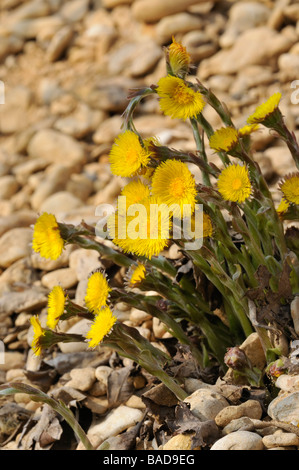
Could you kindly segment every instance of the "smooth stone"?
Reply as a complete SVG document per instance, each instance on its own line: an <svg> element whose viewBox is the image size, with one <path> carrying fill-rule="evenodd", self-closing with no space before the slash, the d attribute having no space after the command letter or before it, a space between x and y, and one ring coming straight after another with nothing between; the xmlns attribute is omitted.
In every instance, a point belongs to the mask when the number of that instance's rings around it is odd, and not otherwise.
<svg viewBox="0 0 299 470"><path fill-rule="evenodd" d="M222 430L222 434L225 435L229 434L236 431L254 431L255 427L253 422L249 417L245 416L243 417L234 419L227 424Z"/></svg>
<svg viewBox="0 0 299 470"><path fill-rule="evenodd" d="M83 392L88 391L94 384L96 379L95 374L95 369L92 367L85 367L83 368L75 368L70 371L70 375L71 379L66 385L70 387L74 388Z"/></svg>
<svg viewBox="0 0 299 470"><path fill-rule="evenodd" d="M219 39L220 46L223 48L231 47L241 32L267 23L268 18L270 17L271 11L266 5L255 2L248 2L238 2L232 5L229 11L229 17L224 34Z"/></svg>
<svg viewBox="0 0 299 470"><path fill-rule="evenodd" d="M86 250L82 248L78 248L70 254L69 263L70 268L74 270L76 274L78 282L79 281L87 279L92 272L101 268L103 268L103 264L101 263L99 253L94 250Z"/></svg>
<svg viewBox="0 0 299 470"><path fill-rule="evenodd" d="M41 181L38 181L31 197L31 204L34 209L39 211L44 201L52 195L64 190L65 190L66 185L71 176L72 171L72 167L54 163L47 168L42 174L42 178ZM32 179L28 180L32 183Z"/></svg>
<svg viewBox="0 0 299 470"><path fill-rule="evenodd" d="M81 200L72 194L66 191L61 191L53 194L43 201L40 208L40 211L50 213L56 216L57 218L63 214L78 208L83 204Z"/></svg>
<svg viewBox="0 0 299 470"><path fill-rule="evenodd" d="M69 289L77 284L77 276L75 270L69 267L63 268L56 270L47 273L42 276L41 281L42 285L46 287L51 290L55 286L59 285L64 289Z"/></svg>
<svg viewBox="0 0 299 470"><path fill-rule="evenodd" d="M56 130L52 129L41 129L33 136L28 145L28 152L31 157L36 158L43 158L53 163L59 163L64 162L65 166L71 165L79 163L84 163L85 159L85 152L82 146L75 139Z"/></svg>
<svg viewBox="0 0 299 470"><path fill-rule="evenodd" d="M31 246L32 240L32 229L26 227L22 228L18 227L10 230L6 232L1 236L0 241L0 266L6 268L12 264L19 259L26 257L30 255L32 250Z"/></svg>
<svg viewBox="0 0 299 470"><path fill-rule="evenodd" d="M24 43L24 41L20 38L16 36L12 35L11 35L7 37L4 36L0 37L0 59L1 63L7 56L16 54L22 51Z"/></svg>
<svg viewBox="0 0 299 470"><path fill-rule="evenodd" d="M143 417L143 411L125 406L126 405L121 405L113 410L109 412L109 414L97 424L92 425L88 431L87 436L95 442L97 446L101 444L104 440L111 436L115 436L132 426L140 422Z"/></svg>
<svg viewBox="0 0 299 470"><path fill-rule="evenodd" d="M298 447L299 445L299 438L296 434L287 432L283 432L279 431L275 433L274 434L265 436L262 438L264 446L268 449L270 448L279 447L284 447L293 446Z"/></svg>
<svg viewBox="0 0 299 470"><path fill-rule="evenodd" d="M160 20L156 27L156 34L158 42L161 44L168 42L174 36L180 34L185 33L196 30L200 30L203 25L202 19L198 16L196 16L186 12L182 12L171 16L167 16Z"/></svg>
<svg viewBox="0 0 299 470"><path fill-rule="evenodd" d="M229 450L263 450L264 448L262 437L255 433L248 431L236 431L225 436L221 438L213 444L210 450L218 451Z"/></svg>
<svg viewBox="0 0 299 470"><path fill-rule="evenodd" d="M286 78L288 79L295 80L296 80L298 76L299 72L299 54L285 53L280 55L278 59L278 65L279 69L284 75L284 82Z"/></svg>
<svg viewBox="0 0 299 470"><path fill-rule="evenodd" d="M74 34L73 28L67 25L60 29L53 37L49 45L46 53L47 57L50 62L54 62L61 58L67 48L70 44L73 38Z"/></svg>
<svg viewBox="0 0 299 470"><path fill-rule="evenodd" d="M133 3L132 8L132 13L135 18L139 21L144 22L155 22L167 16L184 11L189 7L196 4L200 3L207 0L176 0L175 2L172 0L163 0L163 2L156 0L138 0Z"/></svg>
<svg viewBox="0 0 299 470"><path fill-rule="evenodd" d="M19 313L23 311L32 311L44 307L47 303L48 298L44 290L33 287L24 291L16 292L7 292L3 293L0 299L0 313L5 313L10 314L15 313Z"/></svg>
<svg viewBox="0 0 299 470"><path fill-rule="evenodd" d="M38 18L33 18L18 20L6 25L6 28L9 33L28 40L31 39L51 39L54 35L64 24L64 20L60 16L56 15L51 15L53 16L49 16Z"/></svg>
<svg viewBox="0 0 299 470"><path fill-rule="evenodd" d="M280 395L270 402L267 412L272 419L291 424L298 426L299 424L299 391L289 393L285 392L281 393Z"/></svg>
<svg viewBox="0 0 299 470"><path fill-rule="evenodd" d="M82 20L88 11L89 5L89 0L73 0L70 2L64 2L64 3L61 8L59 13L65 20L72 23L73 22L77 22Z"/></svg>
<svg viewBox="0 0 299 470"><path fill-rule="evenodd" d="M282 374L276 379L275 383L275 387L276 387L286 392L291 392L299 390L299 375L297 375L291 376L286 374Z"/></svg>
<svg viewBox="0 0 299 470"><path fill-rule="evenodd" d="M8 199L12 197L18 190L19 189L19 185L16 179L13 175L8 175L0 177L0 199Z"/></svg>
<svg viewBox="0 0 299 470"><path fill-rule="evenodd" d="M202 388L197 390L183 400L190 405L190 409L192 413L202 421L214 419L221 410L229 405L228 401L224 397L224 396L214 390Z"/></svg>
<svg viewBox="0 0 299 470"><path fill-rule="evenodd" d="M5 371L7 372L13 369L21 369L24 367L25 363L25 359L24 354L21 353L17 351L4 351L4 363L2 360L0 363L0 371Z"/></svg>
<svg viewBox="0 0 299 470"><path fill-rule="evenodd" d="M174 451L178 451L191 450L192 438L193 434L189 433L191 434L178 434L168 440L166 444L165 443L162 447L163 451L167 451L171 450Z"/></svg>
<svg viewBox="0 0 299 470"><path fill-rule="evenodd" d="M86 342L74 342L64 343L62 342L58 344L58 345L62 353L72 353L86 351L88 350L88 343ZM83 319L81 320L80 320L72 326L66 331L66 333L73 334L77 334L81 335L85 337L90 328L91 324L91 320Z"/></svg>
<svg viewBox="0 0 299 470"><path fill-rule="evenodd" d="M222 409L215 417L215 421L218 426L223 428L229 424L233 420L243 417L247 417L255 419L260 419L262 415L263 411L260 403L256 400L249 400L241 404L233 406L228 406Z"/></svg>
<svg viewBox="0 0 299 470"><path fill-rule="evenodd" d="M83 405L90 409L92 412L98 415L102 415L106 413L107 412L109 408L109 404L107 398L90 396L90 395L83 401ZM89 390L89 395L91 391L92 390Z"/></svg>
<svg viewBox="0 0 299 470"><path fill-rule="evenodd" d="M0 236L3 236L7 232L15 228L28 227L36 222L37 216L35 212L31 210L27 209L23 209L18 211L17 211L12 214L5 216L0 216Z"/></svg>
<svg viewBox="0 0 299 470"><path fill-rule="evenodd" d="M216 53L213 57L203 60L199 66L198 71L198 75L202 81L215 74L232 74L237 73L242 69L250 65L266 65L272 60L279 57L283 53L287 52L294 43L294 39L286 35L280 34L266 26L261 26L256 28L245 31L237 38L230 49L223 49Z"/></svg>

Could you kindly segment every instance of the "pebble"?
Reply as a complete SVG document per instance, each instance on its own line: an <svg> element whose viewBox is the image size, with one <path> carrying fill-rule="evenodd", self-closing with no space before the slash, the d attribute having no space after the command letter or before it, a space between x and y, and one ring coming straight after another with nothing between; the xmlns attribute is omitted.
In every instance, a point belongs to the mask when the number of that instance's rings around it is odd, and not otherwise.
<svg viewBox="0 0 299 470"><path fill-rule="evenodd" d="M65 165L72 165L78 163L83 163L85 159L85 153L83 147L72 137L53 129L42 129L36 133L29 142L28 149L29 156L33 158L43 158L52 163L57 163L64 162Z"/></svg>
<svg viewBox="0 0 299 470"><path fill-rule="evenodd" d="M214 443L210 449L214 451L235 450L264 450L263 438L257 434L253 432L247 431L237 431L229 434L221 438Z"/></svg>
<svg viewBox="0 0 299 470"><path fill-rule="evenodd" d="M99 254L93 250L87 250L79 248L75 250L70 254L69 261L69 267L75 271L78 282L79 281L88 279L89 275L94 271L100 269L104 267L100 260Z"/></svg>
<svg viewBox="0 0 299 470"><path fill-rule="evenodd" d="M70 375L71 379L66 385L70 387L72 387L80 391L85 392L91 389L91 388L94 384L96 379L95 374L95 369L91 367L84 367L82 368L75 368L70 371Z"/></svg>
<svg viewBox="0 0 299 470"><path fill-rule="evenodd" d="M164 44L171 41L172 37L182 33L186 33L192 31L197 31L201 29L203 25L202 20L199 16L194 15L184 12L175 15L167 16L160 20L156 27L157 40L160 44Z"/></svg>
<svg viewBox="0 0 299 470"><path fill-rule="evenodd" d="M231 48L227 49L223 49L218 52L212 57L204 60L199 66L198 73L200 79L204 80L215 74L229 74L238 73L241 69L251 65L267 65L271 59L275 59L281 54L288 51L295 41L285 35L279 34L275 31L265 26L261 26L251 30L244 31L235 41Z"/></svg>
<svg viewBox="0 0 299 470"><path fill-rule="evenodd" d="M20 228L22 227L18 227L7 231L1 236L0 241L0 266L6 268L12 264L19 259L23 258L30 255L32 250L31 246L32 240L32 229L28 227Z"/></svg>
<svg viewBox="0 0 299 470"><path fill-rule="evenodd" d="M257 419L261 419L263 411L260 403L256 400L249 400L239 405L233 406L228 406L219 411L219 413L215 416L215 420L216 424L220 427L224 427L228 425L231 421L243 417L247 417Z"/></svg>
<svg viewBox="0 0 299 470"><path fill-rule="evenodd" d="M67 25L60 29L53 37L48 47L47 52L47 57L50 62L54 62L59 59L60 59L63 54L71 42L73 38L74 33L72 28Z"/></svg>
<svg viewBox="0 0 299 470"><path fill-rule="evenodd" d="M184 11L189 7L199 2L196 0L177 0L174 2L171 0L165 0L161 2L157 0L139 0L133 4L132 8L132 12L135 18L139 21L151 23L173 14Z"/></svg>
<svg viewBox="0 0 299 470"><path fill-rule="evenodd" d="M192 440L193 434L191 433L187 433L189 434L178 434L175 436L169 439L166 444L163 445L162 450L165 451L178 451L191 450Z"/></svg>
<svg viewBox="0 0 299 470"><path fill-rule="evenodd" d="M291 424L298 426L299 422L299 390L294 392L283 392L273 400L272 400L268 406L267 413L272 419Z"/></svg>
<svg viewBox="0 0 299 470"><path fill-rule="evenodd" d="M228 401L219 393L214 390L202 388L197 390L183 400L190 405L190 409L192 413L202 421L210 420L211 419L215 419L218 413L224 408L228 407L229 405Z"/></svg>
<svg viewBox="0 0 299 470"><path fill-rule="evenodd" d="M264 445L267 449L271 448L280 447L286 447L293 446L298 447L299 445L299 438L296 434L292 433L278 431L271 435L265 436L262 439Z"/></svg>
<svg viewBox="0 0 299 470"><path fill-rule="evenodd" d="M59 191L46 198L43 202L40 207L40 211L50 213L56 216L57 220L61 217L66 213L78 208L82 206L82 202L79 198L72 194L67 191Z"/></svg>
<svg viewBox="0 0 299 470"><path fill-rule="evenodd" d="M58 345L62 353L73 353L80 352L88 350L88 343L86 342L68 342L64 343L62 342L58 344ZM91 322L90 320L85 319L81 319L76 323L64 332L71 334L78 334L84 336L86 335L90 328Z"/></svg>
<svg viewBox="0 0 299 470"><path fill-rule="evenodd" d="M109 412L106 417L102 419L99 423L96 423L91 426L88 431L87 436L92 439L93 445L99 446L103 441L109 437L117 435L125 430L141 421L143 417L143 413L141 410L132 408L124 405L120 405L120 406Z"/></svg>
<svg viewBox="0 0 299 470"><path fill-rule="evenodd" d="M41 281L42 285L46 287L51 290L52 290L54 286L59 285L64 289L69 289L77 284L77 278L76 271L71 268L72 267L68 267L52 271L47 273L42 276Z"/></svg>

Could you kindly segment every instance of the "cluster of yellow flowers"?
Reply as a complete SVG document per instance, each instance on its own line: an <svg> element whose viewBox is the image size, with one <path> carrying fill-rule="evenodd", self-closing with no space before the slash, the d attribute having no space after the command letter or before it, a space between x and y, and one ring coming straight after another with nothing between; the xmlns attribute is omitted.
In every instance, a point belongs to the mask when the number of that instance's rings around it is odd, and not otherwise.
<svg viewBox="0 0 299 470"><path fill-rule="evenodd" d="M163 154L164 148L155 137L143 139L132 126L128 126L116 138L109 155L112 174L131 179L122 190L121 195L126 197L126 217L117 204L115 213L109 217L107 227L114 244L126 253L150 260L168 247L174 218L184 218L186 205L190 208L189 218L194 227L195 208L198 201L202 201L202 191L206 191L215 200L241 208L254 197L255 181L251 173L254 167L244 150L245 140L263 124L268 127L276 123L281 93L275 93L248 118L245 126L237 130L232 124L208 133L210 148L218 153L241 160L238 164L226 159L222 171L208 166L208 162L202 159L201 168L212 168L216 183L208 188L201 184L197 184L188 164L191 161L170 151ZM168 75L159 80L157 86L152 88L152 92L158 95L161 112L172 118L200 122L201 116L207 103L200 87L186 81L190 63L190 58L185 48L174 40L167 50L167 59ZM85 301L86 307L94 316L90 330L86 336L90 347L96 347L112 328L116 321L108 301L111 290L104 272L95 272L89 278ZM45 258L57 259L61 254L67 242L61 234L60 225L52 214L43 213L38 219L34 227L33 242L33 249ZM282 203L276 211L280 214L287 211L290 206L299 204L299 172L286 176L279 186L282 193ZM56 286L49 295L47 326L53 330L66 309L66 295L61 287ZM146 263L140 260L128 270L126 282L129 287L137 286L146 276ZM214 234L214 221L206 205L201 228L202 238L212 238ZM33 348L36 354L40 354L43 337L46 330L41 327L37 317L32 317L32 323L35 333ZM128 208L140 203L146 209L142 217L138 219L138 233L136 237L136 220ZM154 218L156 225L151 223Z"/></svg>

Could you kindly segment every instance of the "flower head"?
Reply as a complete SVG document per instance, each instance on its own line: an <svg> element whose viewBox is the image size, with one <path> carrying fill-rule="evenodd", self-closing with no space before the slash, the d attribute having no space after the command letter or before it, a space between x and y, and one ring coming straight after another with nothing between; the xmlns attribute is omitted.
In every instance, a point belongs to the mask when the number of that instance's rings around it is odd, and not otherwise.
<svg viewBox="0 0 299 470"><path fill-rule="evenodd" d="M86 336L87 339L89 339L89 348L95 348L111 330L117 319L113 314L109 307L104 307L97 313L89 331Z"/></svg>
<svg viewBox="0 0 299 470"><path fill-rule="evenodd" d="M149 197L150 195L150 191L149 186L144 184L140 179L129 182L121 191L121 196L125 196L126 198L126 205L127 209L131 205L139 203L144 199Z"/></svg>
<svg viewBox="0 0 299 470"><path fill-rule="evenodd" d="M210 147L214 150L218 152L223 151L229 151L237 145L239 136L238 132L235 128L231 127L222 127L215 132L210 138L209 141Z"/></svg>
<svg viewBox="0 0 299 470"><path fill-rule="evenodd" d="M32 316L30 320L33 330L34 335L31 347L35 355L38 356L41 354L42 346L42 339L45 335L45 331L44 330L41 326L40 322L37 316Z"/></svg>
<svg viewBox="0 0 299 470"><path fill-rule="evenodd" d="M173 36L172 42L168 48L168 62L171 72L175 75L184 77L188 72L191 59L189 54L187 52L186 48L181 44L177 42Z"/></svg>
<svg viewBox="0 0 299 470"><path fill-rule="evenodd" d="M282 192L286 201L286 202L290 203L299 204L299 172L295 173L292 173L286 176L285 176L284 180L280 183L280 189Z"/></svg>
<svg viewBox="0 0 299 470"><path fill-rule="evenodd" d="M127 286L131 288L136 287L140 284L145 277L146 273L146 269L144 264L140 263L131 266L128 271L126 275L126 282Z"/></svg>
<svg viewBox="0 0 299 470"><path fill-rule="evenodd" d="M256 131L259 129L259 124L249 124L242 127L243 128L238 129L238 133L240 137L242 137L247 136Z"/></svg>
<svg viewBox="0 0 299 470"><path fill-rule="evenodd" d="M141 145L139 138L132 130L127 130L116 138L109 155L111 168L111 172L115 175L126 177L130 177L136 174L141 168L146 167L150 160L150 151Z"/></svg>
<svg viewBox="0 0 299 470"><path fill-rule="evenodd" d="M196 186L194 178L186 163L178 160L168 160L161 163L157 168L152 178L152 189L153 195L157 197L161 202L167 204L170 208L172 204L176 205L173 211L174 216L180 217L183 213L185 205L190 205L191 213L193 213L196 199Z"/></svg>
<svg viewBox="0 0 299 470"><path fill-rule="evenodd" d="M247 167L239 165L232 164L223 170L220 175L218 179L218 190L224 199L230 201L242 203L250 196L251 192L251 185L249 177L249 173Z"/></svg>
<svg viewBox="0 0 299 470"><path fill-rule="evenodd" d="M113 239L113 243L120 247L124 252L133 253L139 256L144 256L150 258L159 254L168 244L169 234L171 226L169 210L155 196L151 196L140 203L137 217L129 214L125 216L117 211L108 218L108 232Z"/></svg>
<svg viewBox="0 0 299 470"><path fill-rule="evenodd" d="M279 205L276 210L279 216L283 214L283 213L287 211L290 205L290 203L284 198L282 198Z"/></svg>
<svg viewBox="0 0 299 470"><path fill-rule="evenodd" d="M266 102L257 107L255 111L252 115L248 117L247 121L249 124L253 124L262 123L270 116L275 112L278 107L281 97L281 93L277 92L278 93L273 94Z"/></svg>
<svg viewBox="0 0 299 470"><path fill-rule="evenodd" d="M193 118L202 112L205 105L203 98L200 92L194 90L186 84L184 80L178 77L170 76L160 78L158 83L157 92L160 98L160 107L164 114L174 118L186 120L188 118Z"/></svg>
<svg viewBox="0 0 299 470"><path fill-rule="evenodd" d="M64 291L61 286L55 286L49 294L48 297L48 306L47 325L49 328L54 329L58 323L59 319L64 312L65 304L66 299Z"/></svg>
<svg viewBox="0 0 299 470"><path fill-rule="evenodd" d="M87 287L85 299L85 303L88 309L95 314L99 312L101 308L106 306L111 289L108 284L106 277L101 271L97 271L89 276Z"/></svg>
<svg viewBox="0 0 299 470"><path fill-rule="evenodd" d="M43 213L37 220L34 226L32 247L35 252L39 253L41 257L49 259L56 260L61 254L64 248L65 242L62 238L56 218L53 214Z"/></svg>

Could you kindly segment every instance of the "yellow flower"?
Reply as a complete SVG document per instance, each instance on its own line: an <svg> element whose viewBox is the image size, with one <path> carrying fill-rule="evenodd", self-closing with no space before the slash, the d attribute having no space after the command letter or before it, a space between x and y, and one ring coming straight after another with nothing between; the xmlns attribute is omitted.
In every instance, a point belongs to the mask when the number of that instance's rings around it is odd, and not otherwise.
<svg viewBox="0 0 299 470"><path fill-rule="evenodd" d="M172 42L168 48L168 62L171 70L174 75L183 76L187 74L188 72L191 59L189 54L187 52L186 48L181 44L177 42L173 36Z"/></svg>
<svg viewBox="0 0 299 470"><path fill-rule="evenodd" d="M49 294L48 297L48 306L47 325L49 328L54 329L58 323L59 319L64 312L65 304L65 295L64 291L61 286L55 286Z"/></svg>
<svg viewBox="0 0 299 470"><path fill-rule="evenodd" d="M283 214L283 213L287 211L290 205L290 203L284 198L283 197L279 205L276 210L279 216Z"/></svg>
<svg viewBox="0 0 299 470"><path fill-rule="evenodd" d="M295 173L292 173L286 176L285 175L284 181L280 183L280 189L282 192L286 201L290 203L299 204L299 172Z"/></svg>
<svg viewBox="0 0 299 470"><path fill-rule="evenodd" d="M211 219L209 215L204 212L202 212L202 222L198 226L196 221L197 219L197 211L199 210L195 210L195 211L191 218L190 225L187 230L190 228L191 233L189 235L187 232L187 238L190 239L190 238L194 240L197 239L203 238L212 237L213 233L213 227Z"/></svg>
<svg viewBox="0 0 299 470"><path fill-rule="evenodd" d="M126 275L126 283L128 287L134 287L138 286L145 277L146 273L146 269L144 264L140 263L136 264L138 265L132 265L129 269Z"/></svg>
<svg viewBox="0 0 299 470"><path fill-rule="evenodd" d="M237 145L238 141L238 136L239 136L238 132L235 128L231 127L223 127L219 129L210 137L209 142L211 148L217 152L224 151L228 152Z"/></svg>
<svg viewBox="0 0 299 470"><path fill-rule="evenodd" d="M240 137L243 137L249 135L253 132L257 131L259 128L259 124L249 124L242 127L243 128L238 129L238 133Z"/></svg>
<svg viewBox="0 0 299 470"><path fill-rule="evenodd" d="M117 212L108 218L108 232L113 239L113 243L121 248L125 252L136 254L138 256L144 256L150 258L157 255L167 246L171 225L169 212L163 203L163 206L157 198L151 196L140 203L140 209L137 216L129 214L125 215Z"/></svg>
<svg viewBox="0 0 299 470"><path fill-rule="evenodd" d="M218 179L218 189L223 198L230 201L242 203L250 196L251 192L251 185L249 177L249 173L247 167L239 165L232 164L223 170L220 175Z"/></svg>
<svg viewBox="0 0 299 470"><path fill-rule="evenodd" d="M85 299L85 303L88 309L93 313L97 313L101 308L106 306L111 289L108 284L107 280L105 276L101 271L95 272L89 277L87 287Z"/></svg>
<svg viewBox="0 0 299 470"><path fill-rule="evenodd" d="M41 354L42 347L41 340L42 338L45 334L45 332L41 326L40 322L37 316L32 316L30 320L33 330L34 335L31 347L35 355L38 356Z"/></svg>
<svg viewBox="0 0 299 470"><path fill-rule="evenodd" d="M266 102L257 107L255 111L252 115L248 117L247 122L250 124L254 124L261 123L271 115L278 107L281 97L281 93L277 92L277 93L273 94Z"/></svg>
<svg viewBox="0 0 299 470"><path fill-rule="evenodd" d="M56 260L61 254L64 248L65 242L62 238L56 218L53 214L43 213L37 220L34 226L32 247L35 252L39 253L41 257L49 259Z"/></svg>
<svg viewBox="0 0 299 470"><path fill-rule="evenodd" d="M116 138L109 155L111 167L111 172L116 175L124 177L129 177L135 175L138 171L149 163L151 154L150 151L141 145L139 138L133 131L127 130Z"/></svg>
<svg viewBox="0 0 299 470"><path fill-rule="evenodd" d="M91 327L86 336L87 339L89 339L89 348L95 348L103 339L110 331L117 320L113 314L109 307L103 307L96 315L94 321L91 326Z"/></svg>
<svg viewBox="0 0 299 470"><path fill-rule="evenodd" d="M205 105L202 95L199 91L195 91L184 82L180 77L168 76L160 79L158 83L157 92L160 98L160 107L164 114L174 118L186 120L188 118L193 118L201 113Z"/></svg>
<svg viewBox="0 0 299 470"><path fill-rule="evenodd" d="M150 191L149 186L144 184L138 179L130 182L125 186L121 192L121 196L125 196L126 198L126 206L127 208L131 205L139 203L144 199L149 197L150 195Z"/></svg>
<svg viewBox="0 0 299 470"><path fill-rule="evenodd" d="M174 216L179 217L183 215L184 205L190 204L191 214L194 210L196 199L196 186L194 178L186 163L178 160L168 160L161 163L157 168L152 178L152 189L153 195L157 197L161 202L166 204L170 207L174 203L176 206L173 212Z"/></svg>

